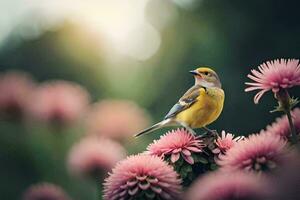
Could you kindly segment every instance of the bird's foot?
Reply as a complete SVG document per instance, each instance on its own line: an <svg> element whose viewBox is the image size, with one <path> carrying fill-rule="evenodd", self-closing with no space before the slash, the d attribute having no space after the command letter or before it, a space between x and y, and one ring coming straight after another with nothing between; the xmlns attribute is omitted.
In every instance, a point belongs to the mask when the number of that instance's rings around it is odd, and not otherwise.
<svg viewBox="0 0 300 200"><path fill-rule="evenodd" d="M206 127L204 127L202 128L213 136L218 136L218 134L217 130L213 130Z"/></svg>

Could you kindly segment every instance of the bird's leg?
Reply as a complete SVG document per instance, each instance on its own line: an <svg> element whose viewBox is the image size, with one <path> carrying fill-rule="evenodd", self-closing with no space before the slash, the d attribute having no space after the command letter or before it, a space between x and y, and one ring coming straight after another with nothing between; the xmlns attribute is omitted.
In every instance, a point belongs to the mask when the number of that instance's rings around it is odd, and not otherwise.
<svg viewBox="0 0 300 200"><path fill-rule="evenodd" d="M192 134L195 135L197 135L197 133L190 127L185 123L183 122L178 122L178 121L176 122L182 126Z"/></svg>
<svg viewBox="0 0 300 200"><path fill-rule="evenodd" d="M184 126L191 134L196 135L198 134L193 130L193 129L188 126Z"/></svg>
<svg viewBox="0 0 300 200"><path fill-rule="evenodd" d="M198 135L197 134L192 128L188 127L185 127L189 129L187 130L194 135Z"/></svg>
<svg viewBox="0 0 300 200"><path fill-rule="evenodd" d="M212 130L204 126L203 129L215 136L218 136L218 134L216 130Z"/></svg>

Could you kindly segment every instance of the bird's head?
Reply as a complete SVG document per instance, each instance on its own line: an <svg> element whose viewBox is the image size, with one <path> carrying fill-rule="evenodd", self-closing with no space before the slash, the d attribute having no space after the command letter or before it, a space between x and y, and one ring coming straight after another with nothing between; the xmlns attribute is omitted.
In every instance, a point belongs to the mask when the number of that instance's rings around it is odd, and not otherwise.
<svg viewBox="0 0 300 200"><path fill-rule="evenodd" d="M205 87L216 87L221 88L221 83L219 78L216 72L213 70L207 67L200 67L196 69L189 72L192 73L194 75L195 79L195 84L201 85Z"/></svg>

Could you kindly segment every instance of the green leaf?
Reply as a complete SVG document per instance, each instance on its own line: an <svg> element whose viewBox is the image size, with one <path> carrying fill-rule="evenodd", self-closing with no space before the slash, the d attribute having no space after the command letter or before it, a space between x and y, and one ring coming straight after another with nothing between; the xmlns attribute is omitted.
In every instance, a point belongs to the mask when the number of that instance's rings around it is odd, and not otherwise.
<svg viewBox="0 0 300 200"><path fill-rule="evenodd" d="M213 171L218 169L218 165L214 163L210 165L210 169Z"/></svg>
<svg viewBox="0 0 300 200"><path fill-rule="evenodd" d="M175 171L179 173L181 168L181 165L175 164L173 166Z"/></svg>
<svg viewBox="0 0 300 200"><path fill-rule="evenodd" d="M290 106L290 109L294 108L299 102L299 99L297 98L292 97L292 99L291 97L289 102Z"/></svg>
<svg viewBox="0 0 300 200"><path fill-rule="evenodd" d="M176 162L176 164L180 166L183 165L184 161L184 160L181 155L180 157Z"/></svg>
<svg viewBox="0 0 300 200"><path fill-rule="evenodd" d="M283 110L282 106L279 105L274 107L276 108L272 110L271 109L270 113L279 112L284 112L284 108Z"/></svg>
<svg viewBox="0 0 300 200"><path fill-rule="evenodd" d="M278 101L278 105L274 107L276 108L275 109L270 111L271 113L276 112L285 112L287 108L288 109L292 109L294 107L300 102L298 98L292 97L288 99L288 104L286 108L282 103L283 102Z"/></svg>
<svg viewBox="0 0 300 200"><path fill-rule="evenodd" d="M199 162L203 164L208 164L208 160L205 158L201 156L197 156L195 159L195 162Z"/></svg>
<svg viewBox="0 0 300 200"><path fill-rule="evenodd" d="M189 172L192 172L192 166L187 164L186 164L182 166L180 170L180 174L183 179L186 178Z"/></svg>
<svg viewBox="0 0 300 200"><path fill-rule="evenodd" d="M191 181L193 181L195 177L195 176L193 172L189 172L187 176L187 178Z"/></svg>

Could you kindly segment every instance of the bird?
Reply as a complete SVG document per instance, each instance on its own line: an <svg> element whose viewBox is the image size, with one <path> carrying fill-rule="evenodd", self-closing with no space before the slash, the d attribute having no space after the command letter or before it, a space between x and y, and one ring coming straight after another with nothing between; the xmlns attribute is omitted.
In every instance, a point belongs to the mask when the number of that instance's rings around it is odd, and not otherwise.
<svg viewBox="0 0 300 200"><path fill-rule="evenodd" d="M198 68L189 72L194 76L195 84L189 89L187 91L170 110L166 115L163 120L157 123L150 127L143 130L135 135L135 137L138 137L164 127L181 126L188 130L191 133L196 135L196 132L192 129L199 128L203 128L207 131L212 132L209 128L205 127L215 121L220 115L223 109L225 94L222 88L221 82L217 74L214 70L209 67L198 67Z"/></svg>

